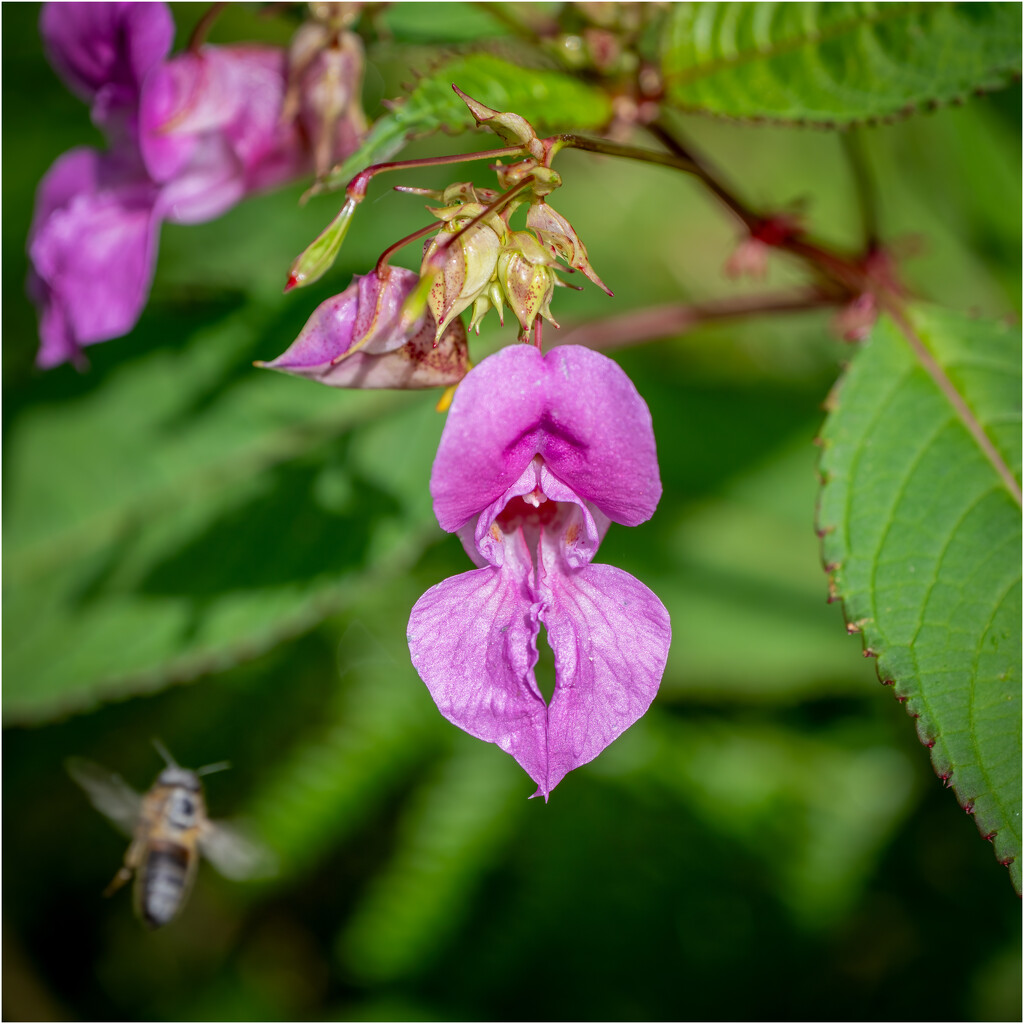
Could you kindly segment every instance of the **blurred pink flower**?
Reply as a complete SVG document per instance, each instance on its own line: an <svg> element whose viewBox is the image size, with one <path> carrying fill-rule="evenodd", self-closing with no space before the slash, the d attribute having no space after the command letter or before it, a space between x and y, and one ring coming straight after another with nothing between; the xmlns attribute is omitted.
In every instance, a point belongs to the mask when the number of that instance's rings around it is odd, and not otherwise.
<svg viewBox="0 0 1024 1024"><path fill-rule="evenodd" d="M666 608L647 587L619 568L590 563L611 521L634 526L651 518L662 492L649 410L623 371L608 358L583 347L558 347L544 356L532 346L511 346L489 357L467 375L456 393L432 471L431 484L435 512L443 530L457 533L478 569L445 580L428 590L414 606L407 631L412 660L443 715L464 730L509 752L538 784L537 794L546 797L567 772L591 760L646 711L658 690L672 636ZM554 653L556 684L550 703L545 702L533 674L541 623Z"/></svg>
<svg viewBox="0 0 1024 1024"><path fill-rule="evenodd" d="M261 46L205 47L167 59L175 29L168 9L161 3L66 3L44 5L39 25L51 62L70 87L90 103L94 122L105 131L111 148L105 153L79 148L59 158L40 182L28 247L31 264L29 292L40 307L41 346L36 361L44 368L79 357L83 346L122 335L133 327L145 304L153 275L160 222L197 223L215 218L253 191L274 187L310 171L311 159L305 137L294 120L281 120L287 73L285 50Z"/></svg>

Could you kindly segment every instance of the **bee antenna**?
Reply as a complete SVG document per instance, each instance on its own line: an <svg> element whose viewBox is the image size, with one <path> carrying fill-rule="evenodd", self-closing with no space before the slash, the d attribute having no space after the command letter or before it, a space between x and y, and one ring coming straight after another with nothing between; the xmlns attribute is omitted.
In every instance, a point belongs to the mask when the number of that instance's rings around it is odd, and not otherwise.
<svg viewBox="0 0 1024 1024"><path fill-rule="evenodd" d="M156 738L152 738L151 741L158 754L163 758L168 767L179 767L177 763L163 744Z"/></svg>
<svg viewBox="0 0 1024 1024"><path fill-rule="evenodd" d="M231 764L227 761L223 761L199 768L194 772L198 776L203 776L221 771L231 769Z"/></svg>

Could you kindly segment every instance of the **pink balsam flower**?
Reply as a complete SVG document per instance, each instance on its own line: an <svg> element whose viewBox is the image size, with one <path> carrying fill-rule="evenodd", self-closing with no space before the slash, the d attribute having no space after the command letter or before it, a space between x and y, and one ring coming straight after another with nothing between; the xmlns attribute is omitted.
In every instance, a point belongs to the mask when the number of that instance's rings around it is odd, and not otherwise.
<svg viewBox="0 0 1024 1024"><path fill-rule="evenodd" d="M442 529L457 533L478 569L445 580L428 590L414 606L407 631L412 660L443 715L464 730L509 752L530 775L545 799L567 772L593 759L646 711L657 692L667 658L671 634L668 614L657 596L627 572L591 561L611 521L635 526L651 518L662 492L649 410L623 371L605 356L575 345L555 348L545 356L531 346L511 346L489 357L467 375L456 393L432 471L431 484L435 512ZM556 684L550 703L544 701L534 674L541 623L555 655Z"/></svg>

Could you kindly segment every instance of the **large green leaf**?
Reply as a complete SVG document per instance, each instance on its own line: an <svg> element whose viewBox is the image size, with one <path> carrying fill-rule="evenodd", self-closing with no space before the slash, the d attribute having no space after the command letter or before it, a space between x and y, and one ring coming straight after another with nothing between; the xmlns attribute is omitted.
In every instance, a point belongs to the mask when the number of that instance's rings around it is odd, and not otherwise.
<svg viewBox="0 0 1024 1024"><path fill-rule="evenodd" d="M867 654L876 655L879 675L917 721L919 737L931 748L933 764L989 839L1020 888L1021 824L1021 526L1019 487L1013 495L1006 476L1021 477L1021 359L1019 330L934 310L914 309L911 329L935 363L931 374L896 322L883 318L840 382L824 431L823 480L819 511L824 557L851 629L862 630ZM971 429L972 424L990 440L989 452ZM950 399L954 388L965 404L959 412Z"/></svg>
<svg viewBox="0 0 1024 1024"><path fill-rule="evenodd" d="M593 130L602 126L612 118L611 101L605 93L566 73L524 67L487 53L477 53L451 60L419 79L411 92L394 109L376 120L363 144L323 183L327 189L344 187L352 177L370 164L387 160L401 150L410 137L428 134L439 130L458 131L473 127L475 122L468 109L451 88L453 83L473 98L497 110L515 112L529 120L541 133L560 130ZM495 135L493 149L502 145Z"/></svg>
<svg viewBox="0 0 1024 1024"><path fill-rule="evenodd" d="M360 600L367 590L408 565L436 533L424 491L442 420L427 399L392 393L342 392L250 368L251 355L277 349L289 329L274 309L253 306L200 330L184 346L158 349L125 364L86 395L38 406L18 419L8 438L4 589L4 711L8 721L37 721L89 707L98 701L147 691L255 656L279 641Z"/></svg>
<svg viewBox="0 0 1024 1024"><path fill-rule="evenodd" d="M1021 68L1021 6L1007 3L706 3L673 4L663 58L666 89L671 101L685 108L728 117L839 125L892 116L909 110L957 100L977 90L1003 87Z"/></svg>

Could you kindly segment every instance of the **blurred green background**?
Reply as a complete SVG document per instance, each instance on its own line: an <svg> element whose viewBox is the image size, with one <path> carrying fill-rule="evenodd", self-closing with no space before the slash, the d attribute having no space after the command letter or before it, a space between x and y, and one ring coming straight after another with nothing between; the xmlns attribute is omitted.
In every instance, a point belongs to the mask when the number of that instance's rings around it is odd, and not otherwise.
<svg viewBox="0 0 1024 1024"><path fill-rule="evenodd" d="M386 244L426 222L420 201L376 183L330 276L302 293L281 295L288 264L336 209L330 196L299 207L301 186L248 201L210 225L164 228L151 303L131 336L88 349L91 370L35 371L36 317L24 294L24 247L37 180L70 145L101 144L83 105L63 88L41 55L35 5L3 6L4 598L4 1015L6 1019L672 1019L901 1020L1020 1019L1019 905L1005 871L931 771L925 749L827 597L813 525L820 406L846 355L819 312L735 322L616 353L653 411L665 494L654 520L633 531L613 526L599 556L647 582L672 613L674 642L660 696L647 716L593 763L569 775L544 806L514 761L443 722L409 663L404 633L409 607L432 582L470 568L459 543L436 528L426 483L443 420L432 395L346 393L251 368L285 349L316 304L368 269ZM860 134L878 188L885 239L917 238L905 277L922 296L996 317L1020 313L1020 88ZM765 285L727 282L721 270L737 231L693 181L667 170L565 153L558 206L585 240L595 269L617 294L559 292L554 312L565 326L662 302L697 300L799 282L799 270L777 259ZM151 935L133 918L127 893L100 899L126 847L64 773L68 755L91 757L144 790L159 770L154 735L189 767L226 759L234 766L206 786L213 816L245 816L281 859L282 873L269 883L230 884L205 865L182 917ZM835 244L859 244L854 187L836 134L738 126L695 117L678 121L759 206L803 200L815 231ZM411 76L399 39L372 48L366 86L369 110ZM211 39L287 41L291 23L232 6ZM487 23L487 11L453 3L420 30L424 44ZM481 137L416 142L411 156L491 145ZM203 8L178 5L179 48ZM463 174L407 174L402 182L436 187ZM512 337L487 324L474 358Z"/></svg>

